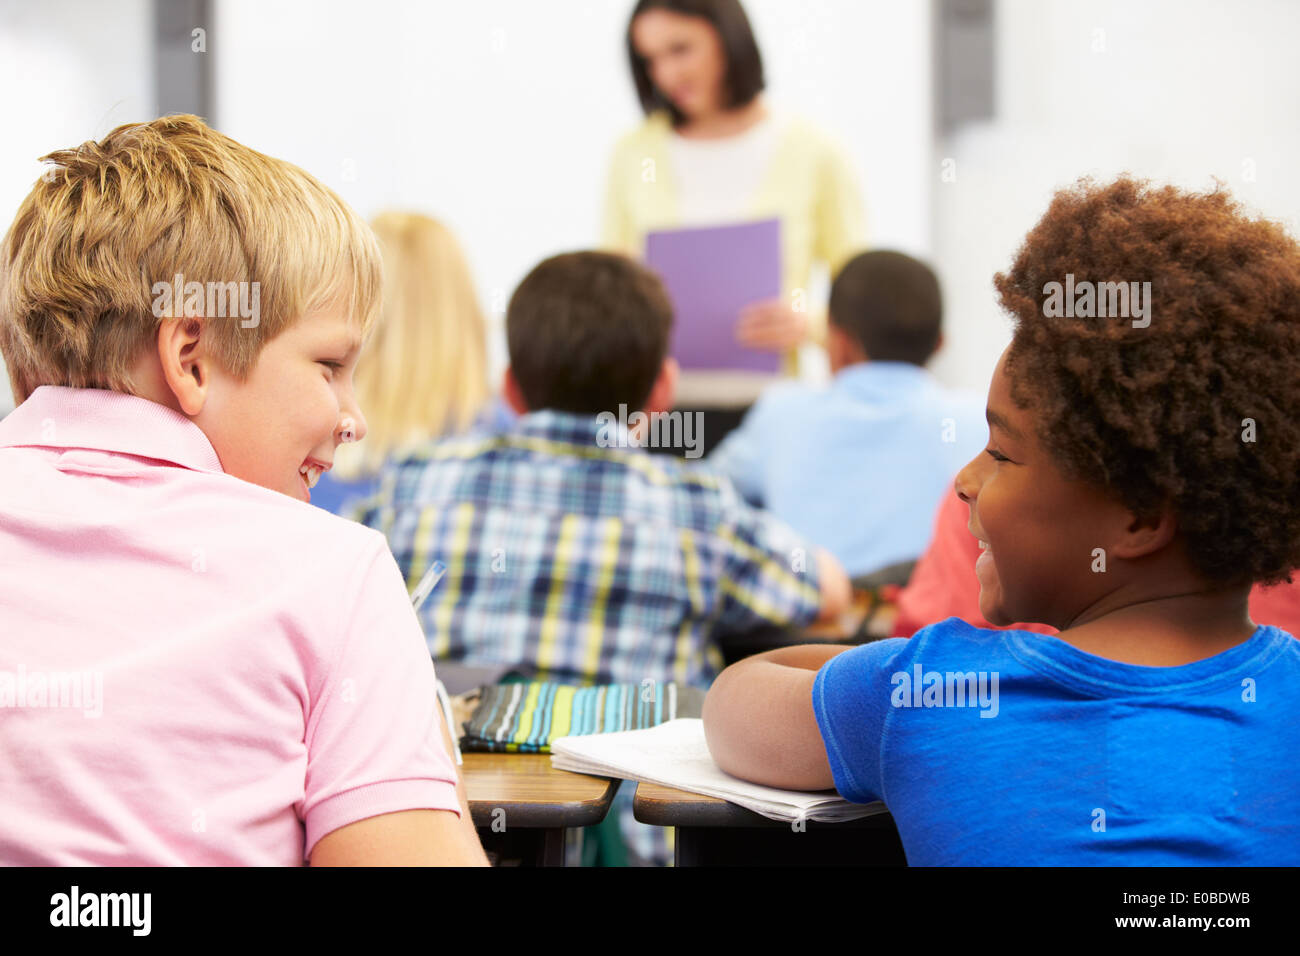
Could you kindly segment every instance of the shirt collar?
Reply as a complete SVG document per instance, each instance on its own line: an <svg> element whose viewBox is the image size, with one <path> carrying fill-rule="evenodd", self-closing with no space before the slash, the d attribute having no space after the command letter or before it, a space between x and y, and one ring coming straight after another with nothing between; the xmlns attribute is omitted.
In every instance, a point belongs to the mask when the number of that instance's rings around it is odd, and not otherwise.
<svg viewBox="0 0 1300 956"><path fill-rule="evenodd" d="M578 414L547 409L527 413L518 417L513 430L518 434L579 445L604 447L635 448L637 444L630 439L627 429L627 420L634 412L626 412L620 420L618 413Z"/></svg>
<svg viewBox="0 0 1300 956"><path fill-rule="evenodd" d="M169 462L192 470L224 473L219 458L204 432L186 416L153 401L111 390L46 386L40 386L19 406L0 422L0 448L29 446L101 450Z"/></svg>
<svg viewBox="0 0 1300 956"><path fill-rule="evenodd" d="M900 390L910 390L921 386L930 379L930 373L924 368L908 362L886 361L867 361L850 365L840 370L834 377L833 387L863 397L874 397L882 394L887 397L899 395Z"/></svg>

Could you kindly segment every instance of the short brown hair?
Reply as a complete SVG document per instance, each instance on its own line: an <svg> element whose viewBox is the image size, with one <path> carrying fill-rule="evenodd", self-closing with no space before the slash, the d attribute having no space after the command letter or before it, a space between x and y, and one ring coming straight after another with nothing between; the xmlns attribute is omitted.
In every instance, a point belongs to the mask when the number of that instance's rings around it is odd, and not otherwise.
<svg viewBox="0 0 1300 956"><path fill-rule="evenodd" d="M847 333L861 346L870 360L900 362L923 366L937 349L941 332L942 298L937 277L926 264L899 252L879 250L858 254L843 267L832 285L829 306L829 321Z"/></svg>
<svg viewBox="0 0 1300 956"><path fill-rule="evenodd" d="M1018 406L1035 409L1039 438L1065 473L1110 493L1139 517L1153 517L1166 507L1173 511L1192 566L1208 581L1224 586L1285 580L1300 563L1300 281L1300 248L1278 223L1248 216L1224 189L1194 193L1124 177L1103 186L1086 179L1058 193L1021 248L1008 272L996 275L995 284L1016 325L1005 365ZM1125 317L1066 316L1045 306L1049 285L1069 276L1077 283L1150 281L1146 326Z"/></svg>
<svg viewBox="0 0 1300 956"><path fill-rule="evenodd" d="M557 255L538 264L516 289L507 308L506 327L511 368L530 410L548 409L592 415L605 411L617 412L619 404L640 410L648 398L667 353L673 317L670 301L658 277L623 255L588 251Z"/></svg>
<svg viewBox="0 0 1300 956"><path fill-rule="evenodd" d="M172 115L148 123L119 126L100 141L53 152L42 159L53 164L25 199L0 248L0 342L17 402L44 384L132 391L131 367L155 342L161 318L155 312L154 283L171 283L176 275L205 286L256 282L260 297L258 321L249 328L238 319L203 317L203 334L221 365L243 380L265 344L305 314L341 300L365 334L378 313L381 290L381 259L371 230L337 195L298 167L254 151L213 130L195 115Z"/></svg>

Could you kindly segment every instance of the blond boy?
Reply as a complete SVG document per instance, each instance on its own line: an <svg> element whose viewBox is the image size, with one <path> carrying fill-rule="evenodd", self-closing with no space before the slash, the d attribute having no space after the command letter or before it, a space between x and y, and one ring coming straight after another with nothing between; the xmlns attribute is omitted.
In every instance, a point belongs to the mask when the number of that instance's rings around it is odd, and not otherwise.
<svg viewBox="0 0 1300 956"><path fill-rule="evenodd" d="M0 861L30 865L485 863L434 703L434 676L399 573L381 536L308 506L311 487L341 442L361 438L366 425L352 393L352 372L379 305L380 261L368 228L337 196L298 168L247 149L189 116L169 116L45 158L52 164L21 207L0 251L0 341L18 408L0 423L0 707L8 757L0 766Z"/></svg>

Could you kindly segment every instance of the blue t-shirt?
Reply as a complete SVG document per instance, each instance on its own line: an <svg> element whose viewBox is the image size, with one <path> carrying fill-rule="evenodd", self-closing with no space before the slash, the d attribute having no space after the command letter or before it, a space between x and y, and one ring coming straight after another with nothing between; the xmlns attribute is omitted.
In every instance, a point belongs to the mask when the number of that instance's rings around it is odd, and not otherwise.
<svg viewBox="0 0 1300 956"><path fill-rule="evenodd" d="M867 644L832 658L816 675L813 706L839 793L853 801L884 800L894 817L910 865L1300 865L1300 642L1276 627L1260 626L1248 641L1208 659L1176 667L1136 666L1090 655L1055 637L1026 632L979 629L953 617L911 637Z"/></svg>

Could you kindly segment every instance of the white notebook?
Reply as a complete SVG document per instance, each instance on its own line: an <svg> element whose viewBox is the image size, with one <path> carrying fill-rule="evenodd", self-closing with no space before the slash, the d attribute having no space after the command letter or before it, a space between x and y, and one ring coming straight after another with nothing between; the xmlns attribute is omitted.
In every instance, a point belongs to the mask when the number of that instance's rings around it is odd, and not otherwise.
<svg viewBox="0 0 1300 956"><path fill-rule="evenodd" d="M860 804L847 801L833 791L807 792L782 790L740 780L721 771L714 762L706 744L702 719L680 718L646 729L558 738L551 745L553 767L560 769L603 776L652 782L727 800L774 820L788 822L799 820L841 822L886 811L883 803Z"/></svg>

